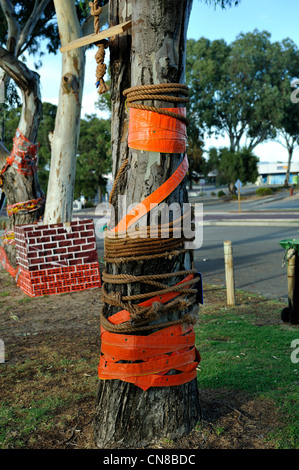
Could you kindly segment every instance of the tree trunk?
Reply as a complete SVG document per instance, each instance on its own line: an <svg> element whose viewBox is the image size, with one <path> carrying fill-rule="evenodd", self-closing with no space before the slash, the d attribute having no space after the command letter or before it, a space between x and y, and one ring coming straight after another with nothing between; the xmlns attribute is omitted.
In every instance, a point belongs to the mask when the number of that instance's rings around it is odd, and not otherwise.
<svg viewBox="0 0 299 470"><path fill-rule="evenodd" d="M178 438L187 433L193 428L198 420L200 411L196 378L183 385L167 387L152 387L145 391L135 385L118 380L101 380L98 386L95 422L95 442L100 448L127 447L135 448L152 444L163 437L173 439ZM132 55L131 86L151 84L184 82L186 34L192 1L155 0L149 4L147 0L132 0ZM130 49L115 52L113 42L111 48L117 61L111 64L112 80L116 80L113 71L118 70L125 75L113 82L112 97L113 108L112 121L112 148L114 175L127 154L129 158L128 170L119 181L114 202L118 194L126 194L127 205L141 201L164 183L178 167L183 158L183 154L165 154L127 149L127 121L120 113L121 121L117 126L116 110L124 111L124 98L119 93L122 88L121 81L127 80L125 61L129 60ZM173 257L139 263L117 264L107 263L106 268L107 272L118 274L122 273L138 275L174 272L191 268L192 256L189 251ZM185 183L181 183L167 199L167 203L177 202L182 203L187 201L187 193ZM130 12L131 3L119 0L112 10L113 15L118 7L118 21L125 21ZM121 292L137 293L144 292L144 285L128 284L127 292L123 286ZM117 312L117 308L105 305L104 313L107 318ZM169 103L155 102L156 107L170 107ZM129 47L129 38L122 41L121 47ZM116 286L107 284L107 291L112 293ZM183 312L172 314L171 320L177 319ZM180 278L176 278L175 282L179 282Z"/></svg>
<svg viewBox="0 0 299 470"><path fill-rule="evenodd" d="M44 221L48 224L71 221L72 217L73 201L76 165L76 155L79 137L82 94L84 78L85 58L84 48L79 48L62 54L62 77L54 131L52 141L51 162ZM81 36L81 30L77 16L74 2L66 2L62 0L54 0L61 42L62 46Z"/></svg>
<svg viewBox="0 0 299 470"><path fill-rule="evenodd" d="M21 62L0 46L0 65L3 69L15 82L21 91L23 104L21 116L18 128L24 136L32 143L36 141L42 106L40 92L39 75L27 68L25 64ZM36 172L30 175L25 175L18 172L11 164L3 174L3 184L2 188L6 196L8 205L10 205L35 199L41 198L43 194L39 185ZM13 231L13 226L36 222L43 212L43 206L38 209L32 212L11 214L9 221L8 230ZM12 265L16 266L15 245L5 245L5 250ZM8 156L8 152L2 144L0 155L0 160L1 168L5 163L5 155Z"/></svg>
<svg viewBox="0 0 299 470"><path fill-rule="evenodd" d="M291 164L293 153L294 146L292 145L288 145L287 150L288 148L288 162L287 169L284 186L287 187L289 186L289 182L290 172Z"/></svg>

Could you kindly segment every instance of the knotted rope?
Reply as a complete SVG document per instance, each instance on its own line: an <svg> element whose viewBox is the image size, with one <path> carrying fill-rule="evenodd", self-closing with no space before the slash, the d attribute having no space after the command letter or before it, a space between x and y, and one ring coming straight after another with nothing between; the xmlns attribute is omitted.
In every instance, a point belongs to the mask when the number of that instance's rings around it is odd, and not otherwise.
<svg viewBox="0 0 299 470"><path fill-rule="evenodd" d="M180 83L171 84L165 83L167 84L159 84L133 87L126 89L123 93L126 98L128 108L130 107L154 112L170 116L183 122L187 125L189 123L188 119L181 115L164 109L142 104L137 104L136 101L145 100L156 100L174 103L186 103L190 101L188 97L188 86ZM185 95L185 97L169 96L163 93L172 93Z"/></svg>
<svg viewBox="0 0 299 470"><path fill-rule="evenodd" d="M104 62L105 54L105 50L108 46L108 40L102 40L97 43L98 50L95 56L96 62L98 64L96 70L96 86L100 95L108 91L110 87L105 83L103 78L106 72L106 65ZM91 8L90 14L94 17L94 30L95 34L99 33L100 28L99 27L99 16L102 12L102 8L98 6L98 0L93 0L95 1L89 3L89 7Z"/></svg>

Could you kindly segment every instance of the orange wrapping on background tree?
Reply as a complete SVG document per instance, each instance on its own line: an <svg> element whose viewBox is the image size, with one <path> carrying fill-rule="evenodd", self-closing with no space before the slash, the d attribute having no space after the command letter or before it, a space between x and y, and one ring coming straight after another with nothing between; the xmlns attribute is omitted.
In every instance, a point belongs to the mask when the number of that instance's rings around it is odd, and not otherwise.
<svg viewBox="0 0 299 470"><path fill-rule="evenodd" d="M13 139L13 149L9 157L7 157L5 165L0 172L0 187L2 184L2 175L4 174L8 167L12 165L18 173L25 175L30 175L34 174L37 170L37 153L39 148L39 144L32 143L25 137L19 129L17 129L15 136Z"/></svg>

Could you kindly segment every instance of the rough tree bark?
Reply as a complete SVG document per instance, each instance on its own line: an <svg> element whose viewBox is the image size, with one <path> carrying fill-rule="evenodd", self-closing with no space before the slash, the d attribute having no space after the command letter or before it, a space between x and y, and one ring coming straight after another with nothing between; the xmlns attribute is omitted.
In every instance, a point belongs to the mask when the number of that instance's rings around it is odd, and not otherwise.
<svg viewBox="0 0 299 470"><path fill-rule="evenodd" d="M0 46L0 66L15 82L21 91L23 103L21 117L18 127L22 133L29 141L34 143L36 141L42 106L40 91L39 75L33 71L29 70L25 64L21 62ZM13 166L9 166L3 175L3 184L2 188L6 196L9 205L24 201L40 198L43 194L38 182L37 173L30 175L24 175L17 172ZM17 213L10 216L8 229L13 230L14 225L21 225L27 223L33 223L42 215L43 208L30 213L22 214ZM12 265L16 267L15 250L15 245L5 245L5 250ZM9 153L2 144L0 154L0 168L4 166L6 159Z"/></svg>
<svg viewBox="0 0 299 470"><path fill-rule="evenodd" d="M82 95L84 78L85 58L84 48L80 48L62 54L62 76L54 132L51 141L51 163L46 202L44 221L47 224L71 221L72 217L74 187L76 164L76 154L79 136ZM54 0L55 7L62 46L81 36L81 30L76 11L74 2L66 2L62 0Z"/></svg>
<svg viewBox="0 0 299 470"><path fill-rule="evenodd" d="M100 448L126 447L133 448L149 445L163 437L173 439L189 433L199 419L200 409L196 379L186 384L170 387L152 387L145 392L132 384L117 380L100 381L98 385L94 435L96 444ZM184 82L186 35L192 0L155 0L150 3L146 0L132 0L132 9L131 86L165 83ZM164 154L134 150L127 150L127 118L123 118L124 99L121 94L123 81L128 81L129 49L125 54L125 49L131 41L127 38L111 43L112 99L112 152L114 160L114 175L128 152L129 158L128 170L119 181L114 202L117 207L117 195L126 194L127 204L138 203L155 190L176 170L183 158L183 154ZM118 265L107 263L106 268L108 272L117 274L124 273L137 275L144 274L172 272L191 268L192 256L189 252L172 258L147 261L143 263L134 263ZM131 9L131 2L120 0L111 7L112 21L117 17L120 22L127 20ZM187 202L186 182L182 182L165 202ZM143 285L128 285L127 293L142 292ZM108 317L115 313L118 309L105 305L104 314ZM169 107L169 103L157 102L156 106ZM112 75L118 70L124 76L116 78ZM113 286L108 284L107 288L109 292L113 291ZM171 320L180 317L181 313L176 316L172 313ZM120 51L114 50L119 45Z"/></svg>
<svg viewBox="0 0 299 470"><path fill-rule="evenodd" d="M42 15L50 0L45 0L35 1L32 12L22 30L20 28L17 15L15 11L16 7L12 4L10 0L0 0L0 6L3 12L7 25L6 51L12 54L16 59L20 56L28 46L31 37L35 27ZM8 73L6 73L4 69L0 69L0 81L6 88L11 78ZM5 127L5 123L3 118L1 125L0 132L0 140L4 141Z"/></svg>
<svg viewBox="0 0 299 470"><path fill-rule="evenodd" d="M50 0L42 0L39 2L35 2L32 13L21 32L15 11L15 7L10 0L0 0L0 5L7 23L7 32L6 49L0 46L0 80L6 87L10 79L13 79L20 90L22 95L22 111L20 121L18 127L24 136L31 142L35 143L37 135L42 106L40 92L40 83L38 74L28 69L24 63L18 60L18 56L26 49L28 42L33 30ZM43 194L38 181L37 174L29 175L25 175L18 173L11 165L5 172L3 176L3 184L2 189L6 195L7 203L9 205L42 197ZM14 225L19 225L27 223L32 223L39 219L43 212L43 206L36 211L24 214L17 213L10 216L8 230L13 230ZM16 268L16 254L14 245L5 245L4 247L9 260L12 265ZM4 166L9 153L4 144L0 141L0 169ZM0 140L4 139L4 122L1 123Z"/></svg>

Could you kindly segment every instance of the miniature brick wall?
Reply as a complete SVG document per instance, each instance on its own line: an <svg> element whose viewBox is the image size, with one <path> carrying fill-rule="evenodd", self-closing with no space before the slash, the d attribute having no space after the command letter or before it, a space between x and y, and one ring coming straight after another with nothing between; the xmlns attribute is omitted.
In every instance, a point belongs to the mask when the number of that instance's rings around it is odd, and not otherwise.
<svg viewBox="0 0 299 470"><path fill-rule="evenodd" d="M100 287L100 278L93 219L77 220L68 224L38 225L29 225L15 226L15 239L19 271L18 284L23 291L31 296L46 295Z"/></svg>

